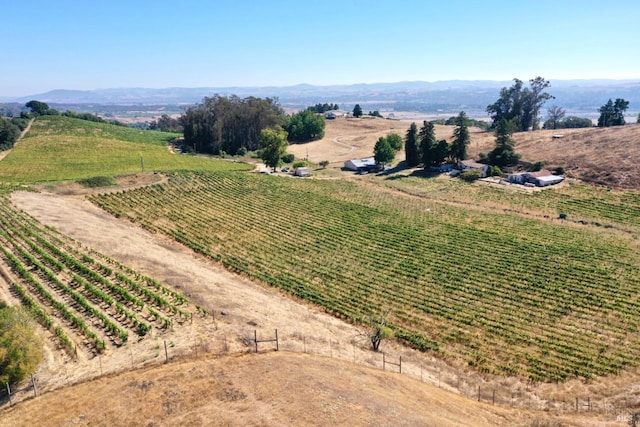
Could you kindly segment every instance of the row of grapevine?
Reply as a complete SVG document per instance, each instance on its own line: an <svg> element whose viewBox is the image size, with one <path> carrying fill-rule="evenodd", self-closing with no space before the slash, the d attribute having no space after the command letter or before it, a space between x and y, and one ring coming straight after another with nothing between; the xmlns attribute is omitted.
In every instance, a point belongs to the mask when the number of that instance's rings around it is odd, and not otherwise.
<svg viewBox="0 0 640 427"><path fill-rule="evenodd" d="M193 307L184 296L170 289L158 282L82 245L48 227L44 227L31 217L13 207L8 196L0 193L0 244L2 257L16 274L18 280L11 284L11 290L33 314L42 326L51 331L60 345L73 355L77 350L74 340L94 353L106 350L108 341L119 347L127 342L132 331L143 338L154 327L164 331L176 322L181 323L190 318L192 312L203 313L202 309Z"/></svg>
<svg viewBox="0 0 640 427"><path fill-rule="evenodd" d="M513 215L488 209L466 209L439 199L406 196L386 189L334 180L297 180L236 173L174 173L168 184L93 197L94 202L109 211L118 213L154 232L161 232L236 271L271 284L330 309L338 315L358 321L382 309L392 308L392 324L398 335L418 347L458 355L478 369L489 372L525 375L533 379L559 379L615 372L640 360L640 343L630 333L637 330L640 282L639 258L625 239L602 230L565 226L542 220L543 215ZM541 206L551 203L540 199Z"/></svg>

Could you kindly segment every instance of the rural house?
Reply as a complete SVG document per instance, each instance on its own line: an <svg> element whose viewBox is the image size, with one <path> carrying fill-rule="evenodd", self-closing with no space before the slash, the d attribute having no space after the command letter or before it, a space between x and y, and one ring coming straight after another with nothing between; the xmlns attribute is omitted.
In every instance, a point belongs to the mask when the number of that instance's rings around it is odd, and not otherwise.
<svg viewBox="0 0 640 427"><path fill-rule="evenodd" d="M480 178L484 178L488 176L489 166L472 160L464 160L458 163L458 167L462 170L466 170L471 169L480 171Z"/></svg>

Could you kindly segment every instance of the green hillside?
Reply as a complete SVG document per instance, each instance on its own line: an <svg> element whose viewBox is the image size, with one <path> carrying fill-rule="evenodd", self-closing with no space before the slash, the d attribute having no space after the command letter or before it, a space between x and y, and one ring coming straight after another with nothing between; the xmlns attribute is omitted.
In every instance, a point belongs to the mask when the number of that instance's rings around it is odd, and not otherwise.
<svg viewBox="0 0 640 427"><path fill-rule="evenodd" d="M0 181L26 183L66 180L74 180L96 176L114 176L144 171L206 170L250 170L250 165L198 156L182 155L170 153L166 143L179 135L161 132L140 130L108 124L91 122L60 116L43 116L35 121L27 134L0 164Z"/></svg>

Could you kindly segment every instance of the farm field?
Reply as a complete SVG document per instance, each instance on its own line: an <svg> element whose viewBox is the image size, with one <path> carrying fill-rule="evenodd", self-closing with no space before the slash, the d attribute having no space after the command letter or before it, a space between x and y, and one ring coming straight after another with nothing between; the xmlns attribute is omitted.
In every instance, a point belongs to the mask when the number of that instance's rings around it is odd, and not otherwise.
<svg viewBox="0 0 640 427"><path fill-rule="evenodd" d="M530 219L505 213L471 210L428 198L403 197L368 186L337 180L301 180L240 173L173 173L167 183L116 194L95 195L91 199L105 210L151 230L161 232L230 268L322 306L355 323L388 309L394 314L390 320L398 336L416 347L461 359L478 370L499 375L519 375L538 381L612 374L637 363L640 353L636 318L639 307L640 274L637 242L632 235L591 227L579 227L542 219Z"/></svg>
<svg viewBox="0 0 640 427"><path fill-rule="evenodd" d="M2 161L0 172L0 182L25 183L71 180L101 176L113 176L136 173L143 171L192 169L199 170L246 170L252 168L244 164L196 156L179 156L171 154L167 147L168 141L179 135L102 124L59 116L46 116L35 121L27 134Z"/></svg>
<svg viewBox="0 0 640 427"><path fill-rule="evenodd" d="M148 336L155 329L157 334L170 329L174 323L179 324L189 320L194 313L207 314L205 310L194 307L184 296L104 255L85 247L52 229L45 227L28 215L14 208L5 191L0 197L0 251L18 280L9 282L10 290L29 310L43 327L55 337L56 346L61 349L71 358L89 358Z"/></svg>
<svg viewBox="0 0 640 427"><path fill-rule="evenodd" d="M254 166L204 157L170 154L166 144L174 135L143 132L63 118L37 120L32 130L0 163L2 208L0 257L12 271L3 294L32 308L52 344L68 361L118 355L121 365L123 349L163 336L178 337L185 322L198 324L184 334L187 343L200 333L220 337L228 333L244 335L247 324L274 327L293 322L311 336L330 327L309 314L265 296L277 289L297 300L307 301L348 322L330 329L346 337L370 317L389 310L389 321L401 342L424 351L438 371L457 367L479 377L529 381L541 384L564 380L567 391L580 384L633 375L640 359L639 319L640 259L638 248L640 200L635 192L597 187L572 181L555 188L532 192L481 183L470 185L445 177L427 177L402 168L387 176L354 177L338 170L346 147L335 142L362 143L354 152L364 152L391 129L399 134L410 123L375 119L326 131L330 138L308 149L310 160L323 152L334 162L325 176L333 179L303 179L247 173ZM36 191L52 191L78 202L84 197L113 215L111 219L124 227L138 227L167 242L177 242L199 254L205 262L223 266L240 276L220 275L214 280L201 278L191 263L170 255L154 267L145 266L137 259L103 255L46 226L15 206L31 211L46 210L55 223L87 220L62 209L62 199L8 195L37 181ZM75 180L101 175L115 177L116 186L102 190L82 188ZM225 322L201 328L198 317L212 307L232 314ZM106 229L94 232L97 247L113 245L113 239L129 240ZM237 276L271 287L258 300L243 291L251 283L238 281ZM283 331L289 338L300 341L301 331ZM185 272L163 271L184 263ZM449 127L438 127L438 137L446 137ZM146 170L160 173L141 173L141 156ZM614 392L623 396L623 385ZM307 149L306 144L289 149ZM399 351L396 343L386 344Z"/></svg>

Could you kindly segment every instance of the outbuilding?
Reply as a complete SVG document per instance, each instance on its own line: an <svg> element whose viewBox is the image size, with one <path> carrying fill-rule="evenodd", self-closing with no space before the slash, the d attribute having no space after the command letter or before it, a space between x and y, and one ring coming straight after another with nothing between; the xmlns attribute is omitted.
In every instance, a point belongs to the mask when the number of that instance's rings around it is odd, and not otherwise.
<svg viewBox="0 0 640 427"><path fill-rule="evenodd" d="M478 170L480 173L480 178L484 178L488 176L489 166L486 164L479 163L475 161L471 160L464 160L458 163L461 170L465 170L469 169Z"/></svg>
<svg viewBox="0 0 640 427"><path fill-rule="evenodd" d="M348 170L357 171L364 170L368 170L376 167L376 162L373 156L369 158L357 159L348 160L344 164L344 168Z"/></svg>

